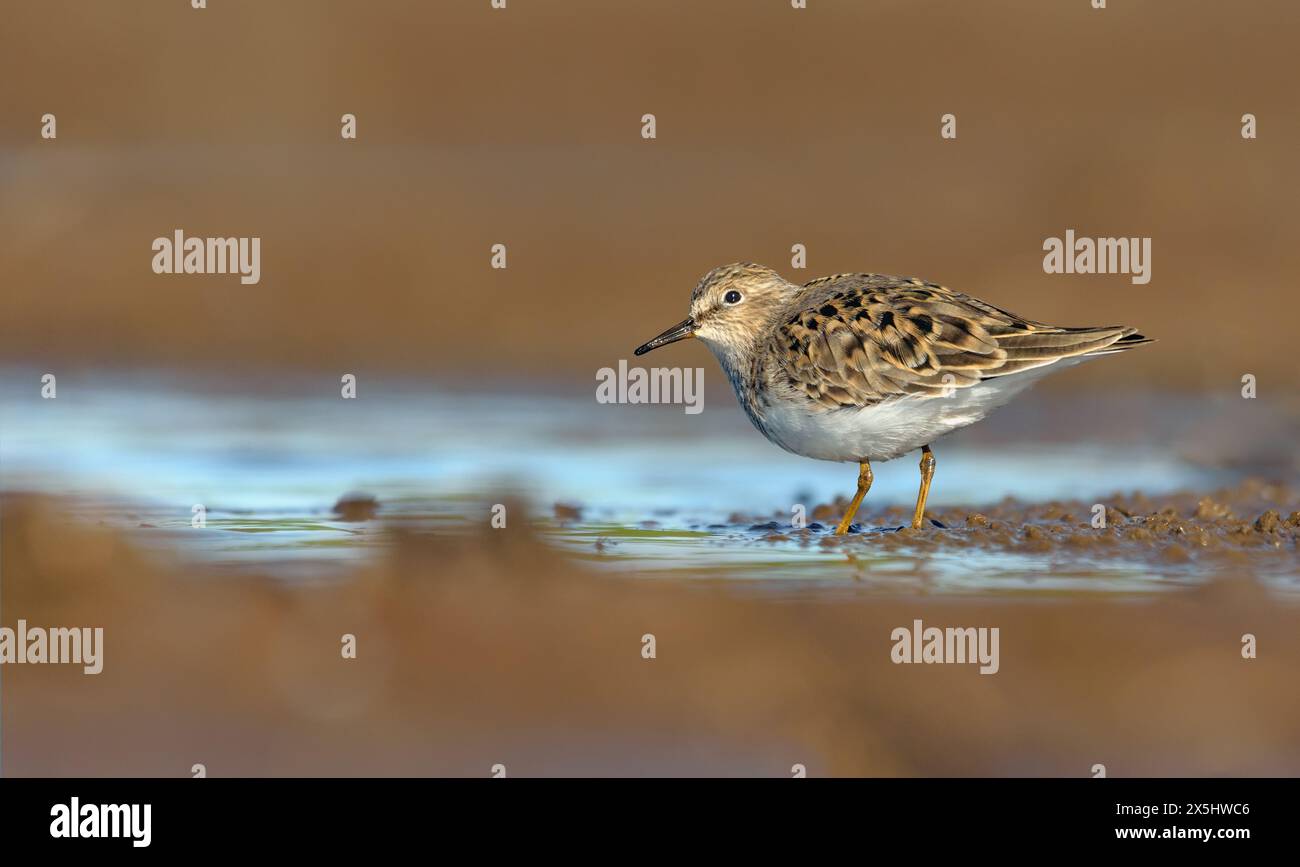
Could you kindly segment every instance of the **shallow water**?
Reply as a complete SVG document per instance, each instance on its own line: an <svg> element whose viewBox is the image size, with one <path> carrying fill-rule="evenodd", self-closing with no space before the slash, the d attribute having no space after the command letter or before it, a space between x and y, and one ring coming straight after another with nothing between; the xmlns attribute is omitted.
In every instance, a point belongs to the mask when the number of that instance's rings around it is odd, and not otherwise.
<svg viewBox="0 0 1300 867"><path fill-rule="evenodd" d="M1161 567L1121 556L1049 555L974 550L924 551L827 548L819 543L829 527L770 542L773 529L788 527L797 505L806 510L852 492L856 468L788 456L752 430L733 403L711 405L701 415L686 415L680 407L600 405L590 398L502 393L471 394L412 383L364 389L357 400L343 400L328 376L256 396L202 382L121 373L60 376L57 400L40 399L38 372L9 370L0 383L0 484L7 491L30 490L75 496L79 518L125 529L140 545L175 548L222 568L253 568L292 580L328 576L370 554L393 525L442 533L474 532L488 523L494 503L529 503L529 515L508 514L508 522L526 520L557 545L600 568L643 576L680 575L767 587L768 591L1001 593L1148 592L1203 579L1203 570L1182 563ZM931 506L1104 497L1120 490L1152 494L1224 484L1233 474L1194 465L1166 446L1016 441L994 447L943 440ZM870 506L911 504L919 475L913 457L878 466ZM346 492L362 492L380 501L376 520L340 521L332 506ZM206 508L206 528L190 526L195 503Z"/></svg>

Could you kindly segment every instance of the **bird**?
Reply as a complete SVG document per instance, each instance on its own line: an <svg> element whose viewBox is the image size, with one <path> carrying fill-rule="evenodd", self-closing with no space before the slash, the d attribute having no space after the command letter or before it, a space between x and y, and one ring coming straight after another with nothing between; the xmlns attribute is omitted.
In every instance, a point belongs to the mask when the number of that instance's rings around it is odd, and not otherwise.
<svg viewBox="0 0 1300 867"><path fill-rule="evenodd" d="M920 482L911 527L921 529L936 464L931 444L941 436L979 421L1043 376L1092 358L1123 352L1155 341L1127 326L1061 327L1030 320L970 296L921 279L870 273L836 273L798 286L768 267L747 261L712 268L693 288L688 317L635 349L636 356L687 338L700 339L715 356L750 421L770 441L789 452L818 460L858 463L857 489L834 533L846 534L873 481L872 462L885 462L920 448Z"/></svg>

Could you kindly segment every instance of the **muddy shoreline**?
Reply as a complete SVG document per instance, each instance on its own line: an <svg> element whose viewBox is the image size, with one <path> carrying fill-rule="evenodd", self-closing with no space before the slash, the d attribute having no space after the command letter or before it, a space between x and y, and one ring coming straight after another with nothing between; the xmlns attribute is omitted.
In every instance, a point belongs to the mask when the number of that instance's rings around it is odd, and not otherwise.
<svg viewBox="0 0 1300 867"><path fill-rule="evenodd" d="M911 529L911 510L900 506L872 510L864 505L847 535L835 536L832 531L847 506L846 498L814 508L809 526L800 529L774 520L750 522L749 531L767 531L760 538L771 543L796 542L850 550L865 545L886 550L906 549L920 551L969 548L1035 553L1076 553L1082 556L1139 556L1178 564L1202 559L1237 566L1288 561L1300 570L1300 493L1286 485L1249 479L1233 487L1207 493L1183 492L1158 496L1118 493L1091 503L1078 500L1029 503L1013 498L978 508L928 508L925 527ZM747 520L744 515L733 515L737 523Z"/></svg>
<svg viewBox="0 0 1300 867"><path fill-rule="evenodd" d="M212 776L343 774L484 776L499 761L515 776L582 774L788 776L798 762L812 775L1089 775L1102 762L1110 775L1300 775L1300 700L1292 687L1300 646L1300 605L1288 604L1230 562L1210 583L1139 601L1100 597L1041 607L996 596L959 599L911 594L855 602L813 593L776 604L715 583L618 580L554 549L523 522L507 533L483 529L467 535L395 530L376 556L333 584L292 585L259 576L233 578L160 551L143 552L119 530L67 521L65 504L42 497L3 497L1 604L6 621L104 627L104 672L91 677L58 665L5 666L2 757L7 775L185 775L200 761ZM935 626L999 627L1002 660L994 676L964 665L898 665L890 661L891 632L918 619ZM340 658L341 635L356 636L358 658ZM1259 658L1243 657L1244 636L1258 640ZM654 659L641 655L646 634L658 641Z"/></svg>

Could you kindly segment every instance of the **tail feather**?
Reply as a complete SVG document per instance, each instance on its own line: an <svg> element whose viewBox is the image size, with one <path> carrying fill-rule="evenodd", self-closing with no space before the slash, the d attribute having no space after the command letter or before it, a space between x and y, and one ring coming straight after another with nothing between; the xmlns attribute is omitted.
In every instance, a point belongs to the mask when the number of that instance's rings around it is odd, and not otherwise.
<svg viewBox="0 0 1300 867"><path fill-rule="evenodd" d="M1129 333L1113 344L1109 351L1121 351L1139 346L1156 342L1155 338L1149 338L1133 329L1126 329Z"/></svg>
<svg viewBox="0 0 1300 867"><path fill-rule="evenodd" d="M1089 355L1102 355L1120 352L1156 342L1155 338L1149 338L1132 328L1124 328L1122 337L1107 346L1085 353Z"/></svg>
<svg viewBox="0 0 1300 867"><path fill-rule="evenodd" d="M1067 328L997 336L998 346L1006 352L1006 362L986 375L984 379L1004 376L1074 358L1092 357L1116 353L1154 342L1133 328L1121 326Z"/></svg>

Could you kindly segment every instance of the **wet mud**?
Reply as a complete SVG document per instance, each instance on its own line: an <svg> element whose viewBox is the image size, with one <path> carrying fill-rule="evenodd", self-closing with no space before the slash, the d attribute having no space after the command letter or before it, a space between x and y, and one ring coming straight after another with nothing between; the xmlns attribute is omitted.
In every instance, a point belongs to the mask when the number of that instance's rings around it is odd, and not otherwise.
<svg viewBox="0 0 1300 867"><path fill-rule="evenodd" d="M1118 493L1095 502L1071 501L1028 503L1012 498L977 508L930 508L923 527L912 529L912 509L897 506L881 510L861 509L849 533L837 537L833 531L848 504L846 499L813 508L807 527L794 527L784 513L779 520L762 521L754 516L732 515L733 520L766 542L821 546L828 549L926 552L971 549L1017 553L1117 557L1175 564L1196 562L1244 567L1256 563L1274 566L1300 563L1300 493L1285 485L1249 479L1237 485L1207 493L1183 492L1159 496Z"/></svg>
<svg viewBox="0 0 1300 867"><path fill-rule="evenodd" d="M1098 595L1061 605L1031 605L995 596L967 599L912 595L850 600L815 593L776 604L713 582L615 580L539 538L530 525L460 534L388 527L376 555L331 583L285 583L264 575L230 576L166 551L140 550L128 531L68 520L66 502L10 494L2 499L0 603L7 623L104 627L103 672L92 677L69 665L4 666L3 761L6 775L189 775L193 763L204 762L210 775L487 775L500 762L511 775L690 775L789 776L797 763L811 775L1087 775L1103 763L1109 775L1300 775L1300 696L1294 688L1294 660L1300 657L1300 607L1281 601L1242 570L1228 569L1214 582L1136 601ZM972 665L903 665L891 658L892 634L919 619L931 626L999 628L1000 666L987 676ZM1021 537L1008 512L987 509L989 526L920 533L936 540L985 533ZM1130 526L1166 537L1184 512ZM1226 547L1247 517L1212 519ZM1072 523L1044 506L1031 526ZM845 547L906 535L868 533L847 539ZM1249 530L1258 537L1292 538L1284 520L1276 529ZM344 635L355 637L356 659L339 654ZM1222 503L1244 513L1244 500Z"/></svg>

